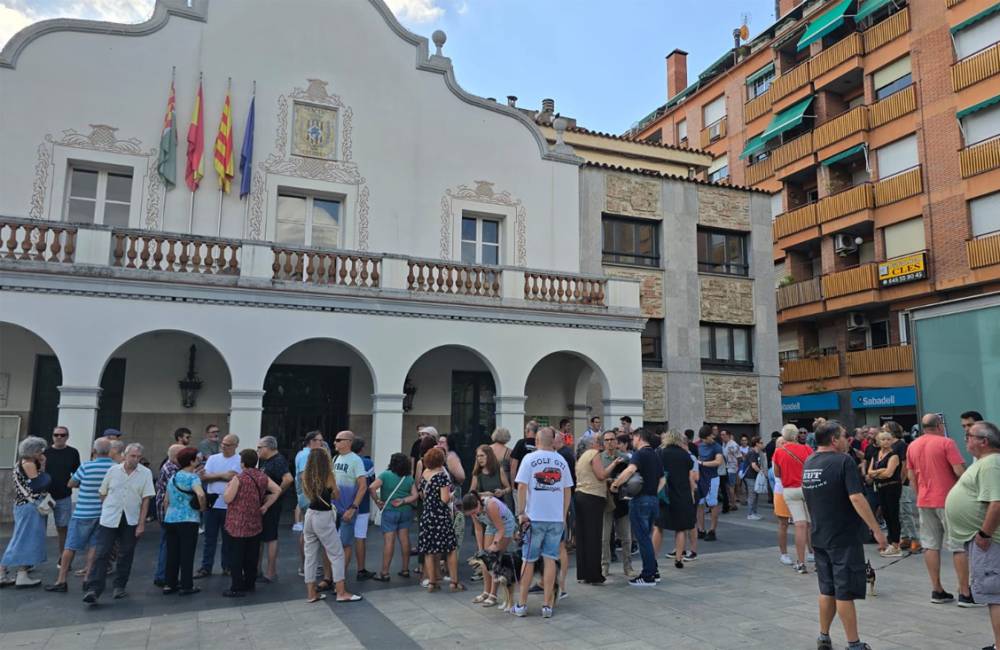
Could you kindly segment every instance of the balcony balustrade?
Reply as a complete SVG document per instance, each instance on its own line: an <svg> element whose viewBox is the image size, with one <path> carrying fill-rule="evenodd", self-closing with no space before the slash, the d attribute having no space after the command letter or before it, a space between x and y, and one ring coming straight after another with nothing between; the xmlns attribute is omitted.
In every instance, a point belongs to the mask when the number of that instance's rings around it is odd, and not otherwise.
<svg viewBox="0 0 1000 650"><path fill-rule="evenodd" d="M998 233L970 240L967 241L967 252L970 268L975 269L1000 264L1000 231Z"/></svg>
<svg viewBox="0 0 1000 650"><path fill-rule="evenodd" d="M809 61L810 79L815 80L822 75L853 57L860 56L864 53L864 49L861 33L853 32L848 36L820 52Z"/></svg>
<svg viewBox="0 0 1000 650"><path fill-rule="evenodd" d="M822 294L820 278L811 278L813 279L793 283L777 288L777 307L779 311L806 304L817 302L822 300Z"/></svg>
<svg viewBox="0 0 1000 650"><path fill-rule="evenodd" d="M772 83L770 89L771 99L772 103L781 99L810 82L811 78L809 72L809 61L804 61L793 69L776 78Z"/></svg>
<svg viewBox="0 0 1000 650"><path fill-rule="evenodd" d="M408 260L407 290L411 291L444 294L497 298L501 297L501 270L489 267L455 264L438 261L428 261Z"/></svg>
<svg viewBox="0 0 1000 650"><path fill-rule="evenodd" d="M816 151L854 134L868 129L868 106L858 106L816 127L813 131L813 145Z"/></svg>
<svg viewBox="0 0 1000 650"><path fill-rule="evenodd" d="M884 206L922 193L922 180L921 165L877 182L873 184L875 206Z"/></svg>
<svg viewBox="0 0 1000 650"><path fill-rule="evenodd" d="M824 297L828 299L878 288L877 271L877 265L869 263L850 269L822 276L822 292Z"/></svg>
<svg viewBox="0 0 1000 650"><path fill-rule="evenodd" d="M766 114L770 111L772 102L772 95L770 89L744 103L744 122L748 123L759 117Z"/></svg>
<svg viewBox="0 0 1000 650"><path fill-rule="evenodd" d="M913 371L913 349L909 346L891 346L882 348L857 351L847 353L847 368L848 374L857 376L897 372Z"/></svg>
<svg viewBox="0 0 1000 650"><path fill-rule="evenodd" d="M802 207L794 209L778 216L774 221L773 226L773 236L776 241L781 238L794 233L799 232L817 224L816 208L816 204L812 203Z"/></svg>
<svg viewBox="0 0 1000 650"><path fill-rule="evenodd" d="M812 358L788 360L781 363L781 381L786 383L817 380L838 377L840 373L840 357L836 354Z"/></svg>
<svg viewBox="0 0 1000 650"><path fill-rule="evenodd" d="M123 268L181 273L195 273L209 275L239 275L239 265L238 256L240 245L234 242L204 238L197 236L170 235L145 231L123 231L115 230L113 234L112 266Z"/></svg>
<svg viewBox="0 0 1000 650"><path fill-rule="evenodd" d="M874 129L900 117L916 110L917 104L915 86L911 85L869 106L869 128Z"/></svg>
<svg viewBox="0 0 1000 650"><path fill-rule="evenodd" d="M773 158L770 157L759 161L752 165L747 165L745 173L745 181L747 185L754 185L773 175L774 171L774 165Z"/></svg>
<svg viewBox="0 0 1000 650"><path fill-rule="evenodd" d="M967 178L1000 167L1000 135L991 139L967 147L960 152L960 166L962 178Z"/></svg>
<svg viewBox="0 0 1000 650"><path fill-rule="evenodd" d="M783 144L774 150L771 154L775 171L792 163L797 161L813 152L813 132L808 132L790 141Z"/></svg>
<svg viewBox="0 0 1000 650"><path fill-rule="evenodd" d="M76 245L76 228L58 223L33 221L0 220L0 259L17 260L29 260L47 262L73 263Z"/></svg>
<svg viewBox="0 0 1000 650"><path fill-rule="evenodd" d="M727 121L725 117L719 121L702 129L700 133L700 139L701 147L705 148L714 142L718 141L726 137L727 133Z"/></svg>
<svg viewBox="0 0 1000 650"><path fill-rule="evenodd" d="M561 304L604 305L606 293L606 284L604 280L583 278L559 274L532 272L525 272L524 293L525 300L529 300Z"/></svg>
<svg viewBox="0 0 1000 650"><path fill-rule="evenodd" d="M957 92L974 84L1000 73L1000 42L953 64L951 68L951 75L953 90Z"/></svg>
<svg viewBox="0 0 1000 650"><path fill-rule="evenodd" d="M861 210L874 207L874 200L871 183L863 183L822 199L817 204L817 218L819 223L824 223Z"/></svg>
<svg viewBox="0 0 1000 650"><path fill-rule="evenodd" d="M272 266L274 280L301 281L308 284L349 286L353 287L376 288L380 287L380 258L366 255L352 254L348 252L328 251L313 249L282 247L272 247L274 259Z"/></svg>
<svg viewBox="0 0 1000 650"><path fill-rule="evenodd" d="M910 30L910 23L909 8L907 7L868 29L863 34L863 45L865 53L869 53L905 34Z"/></svg>

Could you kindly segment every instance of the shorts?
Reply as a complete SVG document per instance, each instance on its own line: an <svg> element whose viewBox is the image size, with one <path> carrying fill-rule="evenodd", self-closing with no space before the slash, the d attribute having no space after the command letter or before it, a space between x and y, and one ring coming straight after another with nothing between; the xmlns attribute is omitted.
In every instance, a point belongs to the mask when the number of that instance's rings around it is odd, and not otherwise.
<svg viewBox="0 0 1000 650"><path fill-rule="evenodd" d="M720 483L720 479L717 475L717 477L710 479L709 488L707 495L699 500L699 505L706 505L709 507L714 507L718 505L718 495Z"/></svg>
<svg viewBox="0 0 1000 650"><path fill-rule="evenodd" d="M414 514L412 509L408 508L404 510L386 510L382 511L381 526L382 533L394 533L398 531L408 530L412 523Z"/></svg>
<svg viewBox="0 0 1000 650"><path fill-rule="evenodd" d="M777 491L774 495L774 513L776 517L790 518L791 514L788 509L783 493Z"/></svg>
<svg viewBox="0 0 1000 650"><path fill-rule="evenodd" d="M815 560L815 568L818 580L820 595L831 596L840 601L864 600L866 593L867 584L866 577L866 563L863 546L859 543L848 547L814 548Z"/></svg>
<svg viewBox="0 0 1000 650"><path fill-rule="evenodd" d="M794 522L811 522L809 514L801 487L793 488L784 487L783 493L785 504Z"/></svg>
<svg viewBox="0 0 1000 650"><path fill-rule="evenodd" d="M54 523L57 528L65 528L69 525L73 509L72 497L68 496L61 499L55 500L53 509Z"/></svg>
<svg viewBox="0 0 1000 650"><path fill-rule="evenodd" d="M351 548L356 538L355 531L356 521L359 516L355 511L354 519L349 522L343 520L343 516L338 514L337 520L338 530L342 545L345 548Z"/></svg>
<svg viewBox="0 0 1000 650"><path fill-rule="evenodd" d="M366 540L369 526L370 513L360 513L355 516L354 525L354 533L355 539Z"/></svg>
<svg viewBox="0 0 1000 650"><path fill-rule="evenodd" d="M82 552L96 545L100 519L99 517L87 519L72 518L69 523L68 531L65 546L66 550L71 550L75 552Z"/></svg>
<svg viewBox="0 0 1000 650"><path fill-rule="evenodd" d="M277 540L280 523L281 511L281 506L280 502L275 502L262 517L262 531L260 537L260 542L271 542Z"/></svg>
<svg viewBox="0 0 1000 650"><path fill-rule="evenodd" d="M541 557L558 560L560 553L560 545L564 531L564 524L560 522L532 522L529 530L525 536L522 552L524 561L529 562L535 562Z"/></svg>
<svg viewBox="0 0 1000 650"><path fill-rule="evenodd" d="M969 555L970 583L971 592L976 602L987 605L1000 605L1000 545L995 541L984 551L977 546L974 541L967 542L965 547Z"/></svg>
<svg viewBox="0 0 1000 650"><path fill-rule="evenodd" d="M954 552L963 552L962 544L953 542L949 538L944 508L919 508L919 536L921 545L928 550L938 550L945 549Z"/></svg>
<svg viewBox="0 0 1000 650"><path fill-rule="evenodd" d="M305 510L309 509L310 502L305 496L301 484L301 477L296 475L294 484L297 500L297 504L304 517Z"/></svg>

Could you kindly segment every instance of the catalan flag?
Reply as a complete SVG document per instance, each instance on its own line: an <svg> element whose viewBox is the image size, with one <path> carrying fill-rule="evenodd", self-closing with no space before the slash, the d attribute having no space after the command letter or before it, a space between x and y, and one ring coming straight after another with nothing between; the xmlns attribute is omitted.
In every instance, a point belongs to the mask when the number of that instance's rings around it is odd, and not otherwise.
<svg viewBox="0 0 1000 650"><path fill-rule="evenodd" d="M234 175L234 165L231 106L230 92L227 90L224 104L219 124L217 137L215 141L214 162L214 167L218 176L220 190L224 192L229 193Z"/></svg>
<svg viewBox="0 0 1000 650"><path fill-rule="evenodd" d="M187 135L187 160L185 176L185 180L188 187L192 192L196 191L204 175L203 156L204 144L203 121L203 93L201 80L199 85L195 100L192 116Z"/></svg>
<svg viewBox="0 0 1000 650"><path fill-rule="evenodd" d="M157 170L166 187L170 189L176 185L176 159L177 137L175 117L176 101L174 82L171 80L168 102L163 124L159 149Z"/></svg>

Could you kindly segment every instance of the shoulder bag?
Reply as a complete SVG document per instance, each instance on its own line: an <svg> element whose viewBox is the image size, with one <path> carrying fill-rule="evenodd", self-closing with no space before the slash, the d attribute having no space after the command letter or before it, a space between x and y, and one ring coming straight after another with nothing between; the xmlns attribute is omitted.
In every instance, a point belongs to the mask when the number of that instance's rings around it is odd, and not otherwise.
<svg viewBox="0 0 1000 650"><path fill-rule="evenodd" d="M189 495L189 502L190 506L194 511L198 512L202 511L200 500L198 498L196 493L192 490L186 490L180 487L176 480L176 473L171 479L171 483L173 484L174 488L183 493Z"/></svg>
<svg viewBox="0 0 1000 650"><path fill-rule="evenodd" d="M26 500L34 505L39 514L46 517L53 512L55 501L50 494L46 493L37 498L33 499L30 490L25 489L17 479L14 482L18 490ZM16 471L20 472L23 478L28 479L19 466Z"/></svg>
<svg viewBox="0 0 1000 650"><path fill-rule="evenodd" d="M370 519L374 525L378 526L381 524L383 508L378 507L373 498L370 505ZM405 481L406 477L401 477L395 488L393 489L388 498L382 502L386 504L389 504L401 485Z"/></svg>

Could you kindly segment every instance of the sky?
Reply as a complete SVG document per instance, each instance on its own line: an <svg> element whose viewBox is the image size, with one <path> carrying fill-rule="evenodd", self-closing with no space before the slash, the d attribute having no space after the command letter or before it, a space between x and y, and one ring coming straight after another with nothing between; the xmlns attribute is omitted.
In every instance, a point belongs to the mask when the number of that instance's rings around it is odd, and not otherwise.
<svg viewBox="0 0 1000 650"><path fill-rule="evenodd" d="M448 38L443 52L452 59L459 85L473 94L505 101L507 95L517 95L519 106L539 108L542 98L554 98L557 112L577 120L579 126L619 134L666 101L665 55L677 47L688 52L689 81L732 46L732 30L747 20L752 38L774 22L774 0L385 0L407 29L428 37L435 29L444 29ZM0 0L0 45L33 21L59 17L83 18L135 23L149 18L154 0ZM327 0L331 2L362 2L368 0Z"/></svg>

